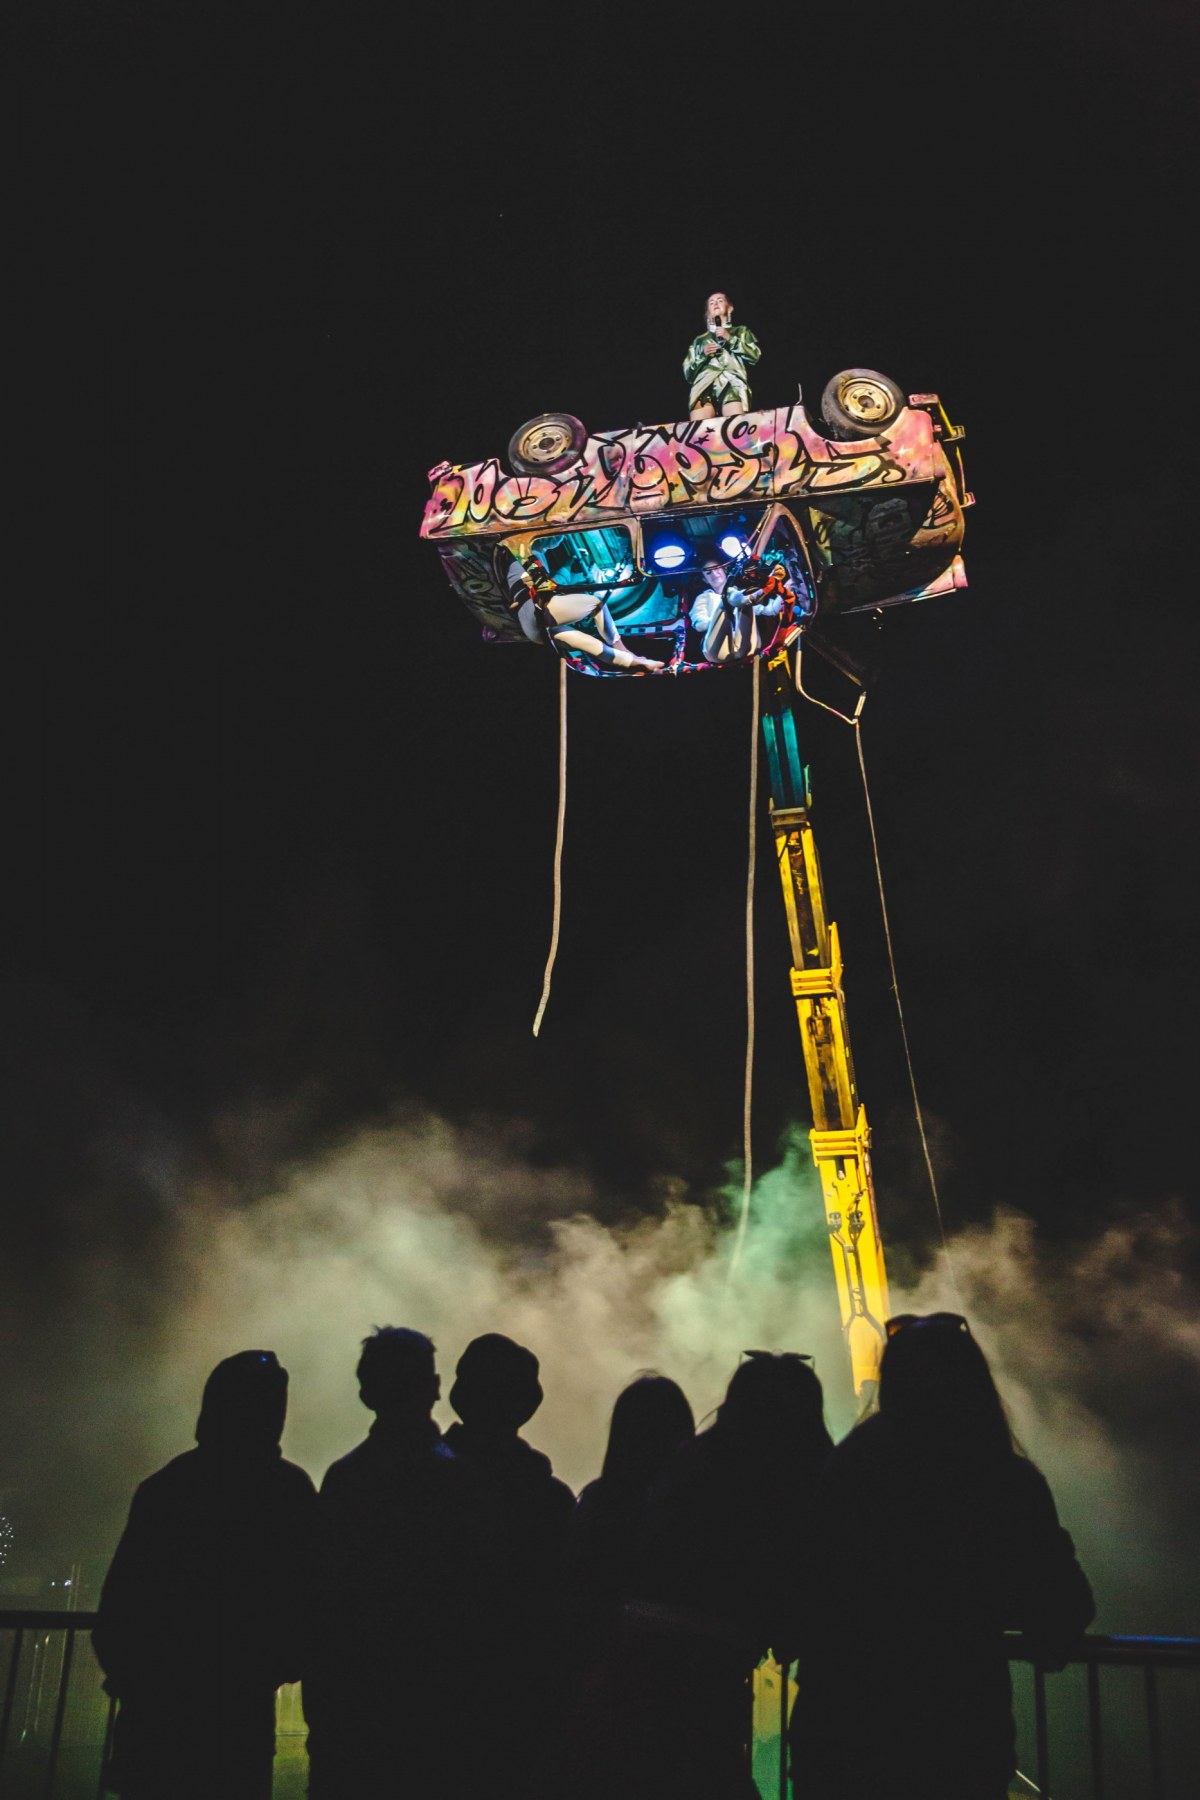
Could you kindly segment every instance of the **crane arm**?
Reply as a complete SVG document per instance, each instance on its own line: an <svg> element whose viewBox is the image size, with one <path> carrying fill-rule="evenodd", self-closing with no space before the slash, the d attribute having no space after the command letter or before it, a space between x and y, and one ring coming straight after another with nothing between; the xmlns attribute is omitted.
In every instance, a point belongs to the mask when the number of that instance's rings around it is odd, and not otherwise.
<svg viewBox="0 0 1200 1800"><path fill-rule="evenodd" d="M836 923L828 919L817 848L809 814L811 797L800 753L791 643L786 643L768 655L762 723L771 790L771 818L791 948L791 989L795 1001L813 1122L810 1141L822 1188L843 1331L847 1341L855 1391L865 1402L875 1390L889 1307L886 1272L871 1170L869 1127L857 1090L842 981L842 960Z"/></svg>

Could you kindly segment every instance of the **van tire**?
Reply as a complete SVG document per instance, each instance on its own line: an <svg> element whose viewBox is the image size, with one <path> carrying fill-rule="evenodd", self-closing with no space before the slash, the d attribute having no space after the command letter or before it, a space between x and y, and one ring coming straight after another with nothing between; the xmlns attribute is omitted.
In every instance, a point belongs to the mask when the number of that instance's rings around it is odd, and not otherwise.
<svg viewBox="0 0 1200 1800"><path fill-rule="evenodd" d="M907 404L907 397L897 384L888 377L870 369L852 368L835 375L825 388L821 399L821 416L830 436L839 440L867 439L876 437L894 423Z"/></svg>
<svg viewBox="0 0 1200 1800"><path fill-rule="evenodd" d="M532 475L552 475L562 472L578 460L586 444L588 434L581 421L572 415L558 412L546 412L528 421L513 434L508 447L508 458L511 469L518 473Z"/></svg>

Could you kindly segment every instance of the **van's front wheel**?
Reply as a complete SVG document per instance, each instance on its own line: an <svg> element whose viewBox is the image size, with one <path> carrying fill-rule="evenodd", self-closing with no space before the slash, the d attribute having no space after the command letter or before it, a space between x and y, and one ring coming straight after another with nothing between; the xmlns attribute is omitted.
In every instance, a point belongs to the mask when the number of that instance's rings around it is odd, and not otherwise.
<svg viewBox="0 0 1200 1800"><path fill-rule="evenodd" d="M522 426L513 434L508 447L509 466L516 472L531 475L560 473L577 461L587 442L587 431L579 419L566 413L548 412L537 416Z"/></svg>
<svg viewBox="0 0 1200 1800"><path fill-rule="evenodd" d="M832 437L841 440L873 438L893 423L907 403L906 395L894 381L874 370L857 368L842 371L827 384L821 400L821 416Z"/></svg>

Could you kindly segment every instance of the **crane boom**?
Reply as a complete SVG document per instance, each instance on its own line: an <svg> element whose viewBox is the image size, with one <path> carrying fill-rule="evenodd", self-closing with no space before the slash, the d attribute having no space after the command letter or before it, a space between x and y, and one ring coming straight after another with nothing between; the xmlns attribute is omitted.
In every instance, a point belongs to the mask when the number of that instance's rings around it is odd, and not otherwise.
<svg viewBox="0 0 1200 1800"><path fill-rule="evenodd" d="M800 757L793 666L794 645L787 642L767 658L762 726L770 781L772 826L791 947L791 988L796 1006L813 1122L809 1140L821 1183L843 1328L850 1357L855 1392L866 1402L874 1391L889 1309L886 1271L875 1200L866 1112L858 1097L842 981L842 960L836 923L828 918L816 842L809 815L811 802L806 769Z"/></svg>

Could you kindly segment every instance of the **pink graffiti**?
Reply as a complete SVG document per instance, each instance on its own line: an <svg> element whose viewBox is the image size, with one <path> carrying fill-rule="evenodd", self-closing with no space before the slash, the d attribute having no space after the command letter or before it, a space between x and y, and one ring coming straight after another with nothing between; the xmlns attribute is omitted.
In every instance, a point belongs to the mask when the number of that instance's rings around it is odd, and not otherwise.
<svg viewBox="0 0 1200 1800"><path fill-rule="evenodd" d="M909 408L879 441L859 446L828 441L810 425L802 405L741 415L604 433L589 438L579 462L560 474L504 475L495 459L465 468L436 467L421 529L425 537L495 533L529 521L566 525L623 512L652 513L666 507L723 503L751 496L782 498L896 484L939 474L931 421L926 413Z"/></svg>
<svg viewBox="0 0 1200 1800"><path fill-rule="evenodd" d="M495 491L494 508L498 517L515 521L540 518L554 502L559 493L559 485L551 477L517 476L506 479Z"/></svg>

